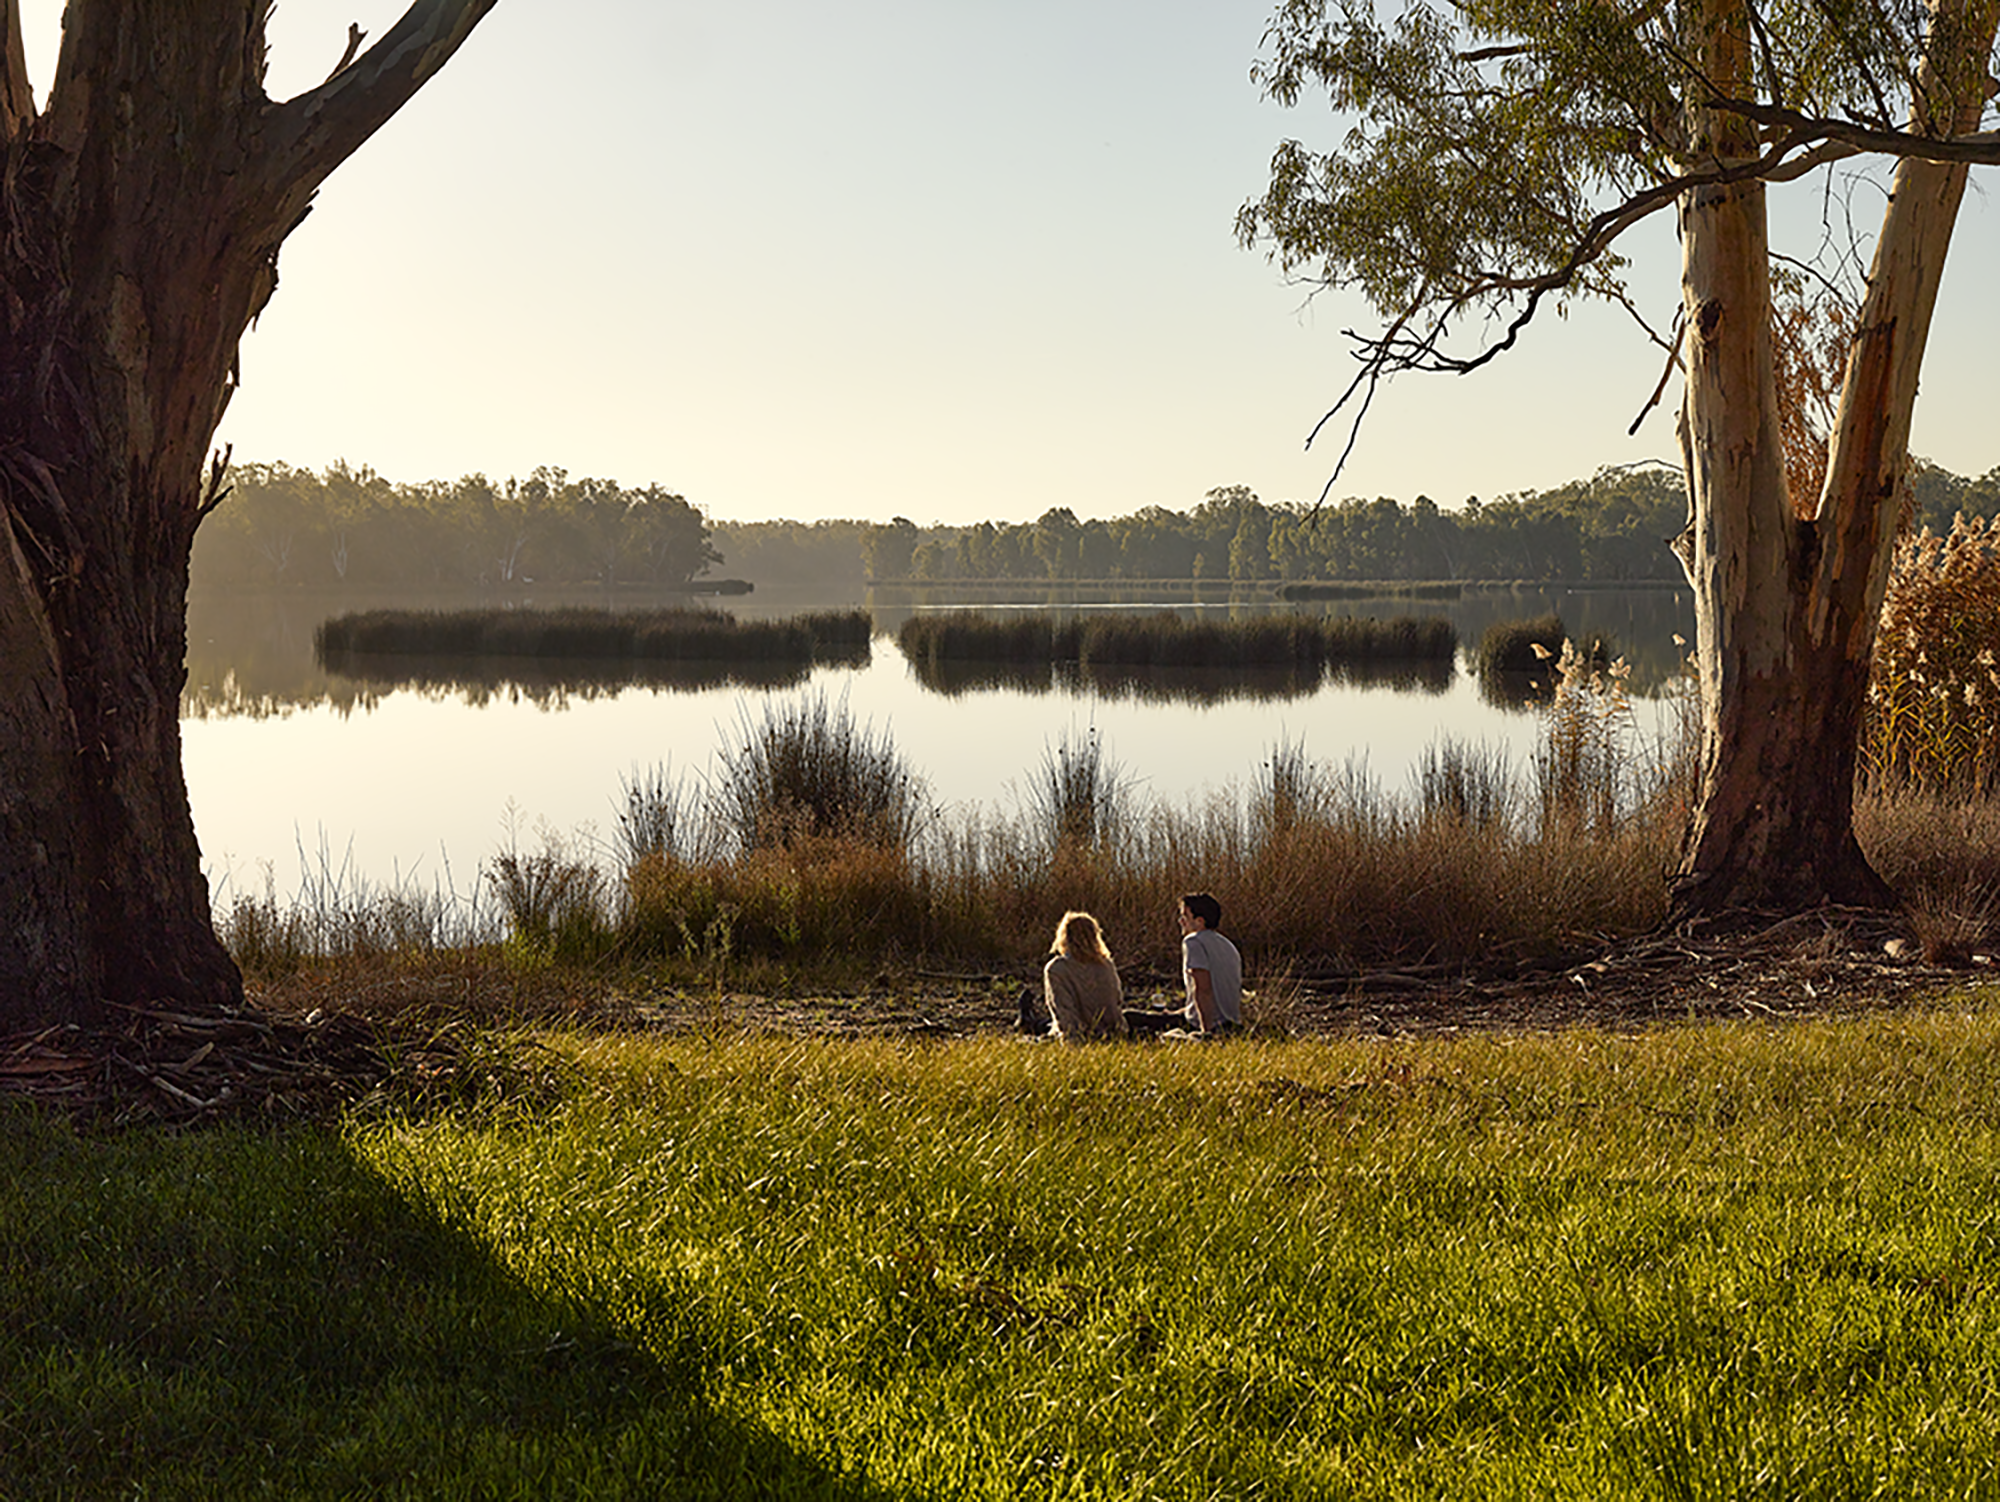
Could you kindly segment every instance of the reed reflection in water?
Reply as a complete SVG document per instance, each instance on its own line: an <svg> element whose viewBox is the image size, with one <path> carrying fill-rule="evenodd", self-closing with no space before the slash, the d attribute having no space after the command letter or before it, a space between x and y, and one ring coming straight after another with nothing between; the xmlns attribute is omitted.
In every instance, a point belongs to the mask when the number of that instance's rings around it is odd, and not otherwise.
<svg viewBox="0 0 2000 1502"><path fill-rule="evenodd" d="M329 672L381 691L404 689L431 695L453 695L475 709L503 696L558 709L571 700L614 696L631 689L691 693L725 688L770 691L799 687L811 679L816 662L757 660L740 661L492 656L469 657L430 654L325 652L320 663ZM822 657L819 663L835 666L867 666L870 654L865 650Z"/></svg>
<svg viewBox="0 0 2000 1502"><path fill-rule="evenodd" d="M1457 670L1450 661L1360 663L1325 667L1267 666L1166 668L1097 662L1044 664L920 658L909 660L910 671L925 688L947 698L1000 690L1031 694L1050 694L1213 706L1240 699L1268 702L1307 699L1333 684L1383 688L1434 695L1447 691Z"/></svg>

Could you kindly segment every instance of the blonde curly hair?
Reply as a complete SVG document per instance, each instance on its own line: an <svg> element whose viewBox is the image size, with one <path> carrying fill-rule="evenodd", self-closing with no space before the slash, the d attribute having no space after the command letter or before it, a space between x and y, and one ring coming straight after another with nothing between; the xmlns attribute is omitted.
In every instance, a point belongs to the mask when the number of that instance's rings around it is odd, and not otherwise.
<svg viewBox="0 0 2000 1502"><path fill-rule="evenodd" d="M1105 943L1098 921L1089 912L1072 910L1064 913L1057 926L1050 952L1089 963L1112 964L1112 955Z"/></svg>

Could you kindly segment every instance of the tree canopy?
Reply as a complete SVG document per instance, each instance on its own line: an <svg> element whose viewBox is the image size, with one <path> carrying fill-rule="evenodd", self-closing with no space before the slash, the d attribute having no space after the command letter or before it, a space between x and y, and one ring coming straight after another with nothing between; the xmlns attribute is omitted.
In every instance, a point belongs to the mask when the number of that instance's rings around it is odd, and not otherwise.
<svg viewBox="0 0 2000 1502"><path fill-rule="evenodd" d="M1620 237L1696 189L1751 181L1785 183L1866 154L1952 163L2000 163L2000 135L1989 127L1992 0L1686 4L1501 0L1381 7L1368 0L1286 0L1273 17L1253 76L1273 100L1291 107L1318 89L1338 116L1339 140L1331 149L1289 138L1276 148L1265 192L1241 208L1236 227L1244 244L1267 246L1285 271L1313 287L1359 291L1383 319L1378 330L1351 333L1361 365L1338 403L1356 423L1382 377L1404 370L1468 373L1506 351L1551 300L1598 296L1624 306L1662 348L1678 348L1679 328L1654 328L1631 297ZM1704 36L1719 29L1744 39L1740 69L1723 68Z"/></svg>

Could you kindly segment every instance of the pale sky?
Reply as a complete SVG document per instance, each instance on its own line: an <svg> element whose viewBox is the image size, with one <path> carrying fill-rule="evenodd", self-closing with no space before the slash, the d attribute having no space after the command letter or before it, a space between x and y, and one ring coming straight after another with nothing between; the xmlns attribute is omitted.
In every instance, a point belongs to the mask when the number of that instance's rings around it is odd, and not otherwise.
<svg viewBox="0 0 2000 1502"><path fill-rule="evenodd" d="M1231 221L1285 135L1329 144L1338 125L1323 107L1264 105L1246 76L1274 0L870 0L692 4L666 0L503 0L442 74L325 186L317 210L285 245L278 294L242 349L243 384L220 434L241 460L366 464L395 481L524 475L536 465L678 491L717 520L907 516L921 523L1029 519L1056 505L1089 517L1195 504L1213 486L1243 483L1271 501L1317 497L1345 433L1302 441L1349 376L1344 328L1370 321L1359 300L1306 299L1258 254L1236 248ZM1532 328L1525 346L1474 377L1405 377L1381 393L1335 494L1458 501L1556 485L1609 464L1674 457L1674 393L1631 439L1625 431L1657 381L1662 359L1619 313L1584 308ZM1973 476L2000 464L1989 372L2000 325L2000 221L1976 174L1946 279L1914 433L1916 452ZM394 0L280 0L273 23L271 93L283 98L325 77L353 20L378 37L404 8ZM1670 224L1660 219L1635 294L1661 329L1678 301ZM22 0L31 74L43 85L54 67L60 0Z"/></svg>

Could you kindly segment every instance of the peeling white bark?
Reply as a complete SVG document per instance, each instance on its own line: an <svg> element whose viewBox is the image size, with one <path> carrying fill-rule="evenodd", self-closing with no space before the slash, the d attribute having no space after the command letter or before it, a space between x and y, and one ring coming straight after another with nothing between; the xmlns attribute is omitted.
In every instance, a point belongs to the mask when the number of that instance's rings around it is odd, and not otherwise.
<svg viewBox="0 0 2000 1502"><path fill-rule="evenodd" d="M1885 903L1892 897L1853 841L1852 800L1863 701L1895 534L1920 365L1967 168L1906 158L1884 219L1834 428L1827 479L1811 520L1799 520L1785 488L1777 431L1762 187L1695 191L1683 202L1684 288L1690 335L1682 434L1694 513L1688 571L1695 590L1703 710L1700 790L1676 886L1676 908L1683 917L1713 916L1741 907L1797 908L1822 902ZM1959 38L1960 52L1927 72L1928 79L1980 77L1995 35L1995 4L1977 0L1938 32ZM1709 0L1709 72L1728 86L1746 77L1740 5ZM1976 125L1981 91L1967 87L1954 117L1927 123L1944 134ZM1701 121L1718 155L1741 154L1740 123Z"/></svg>

